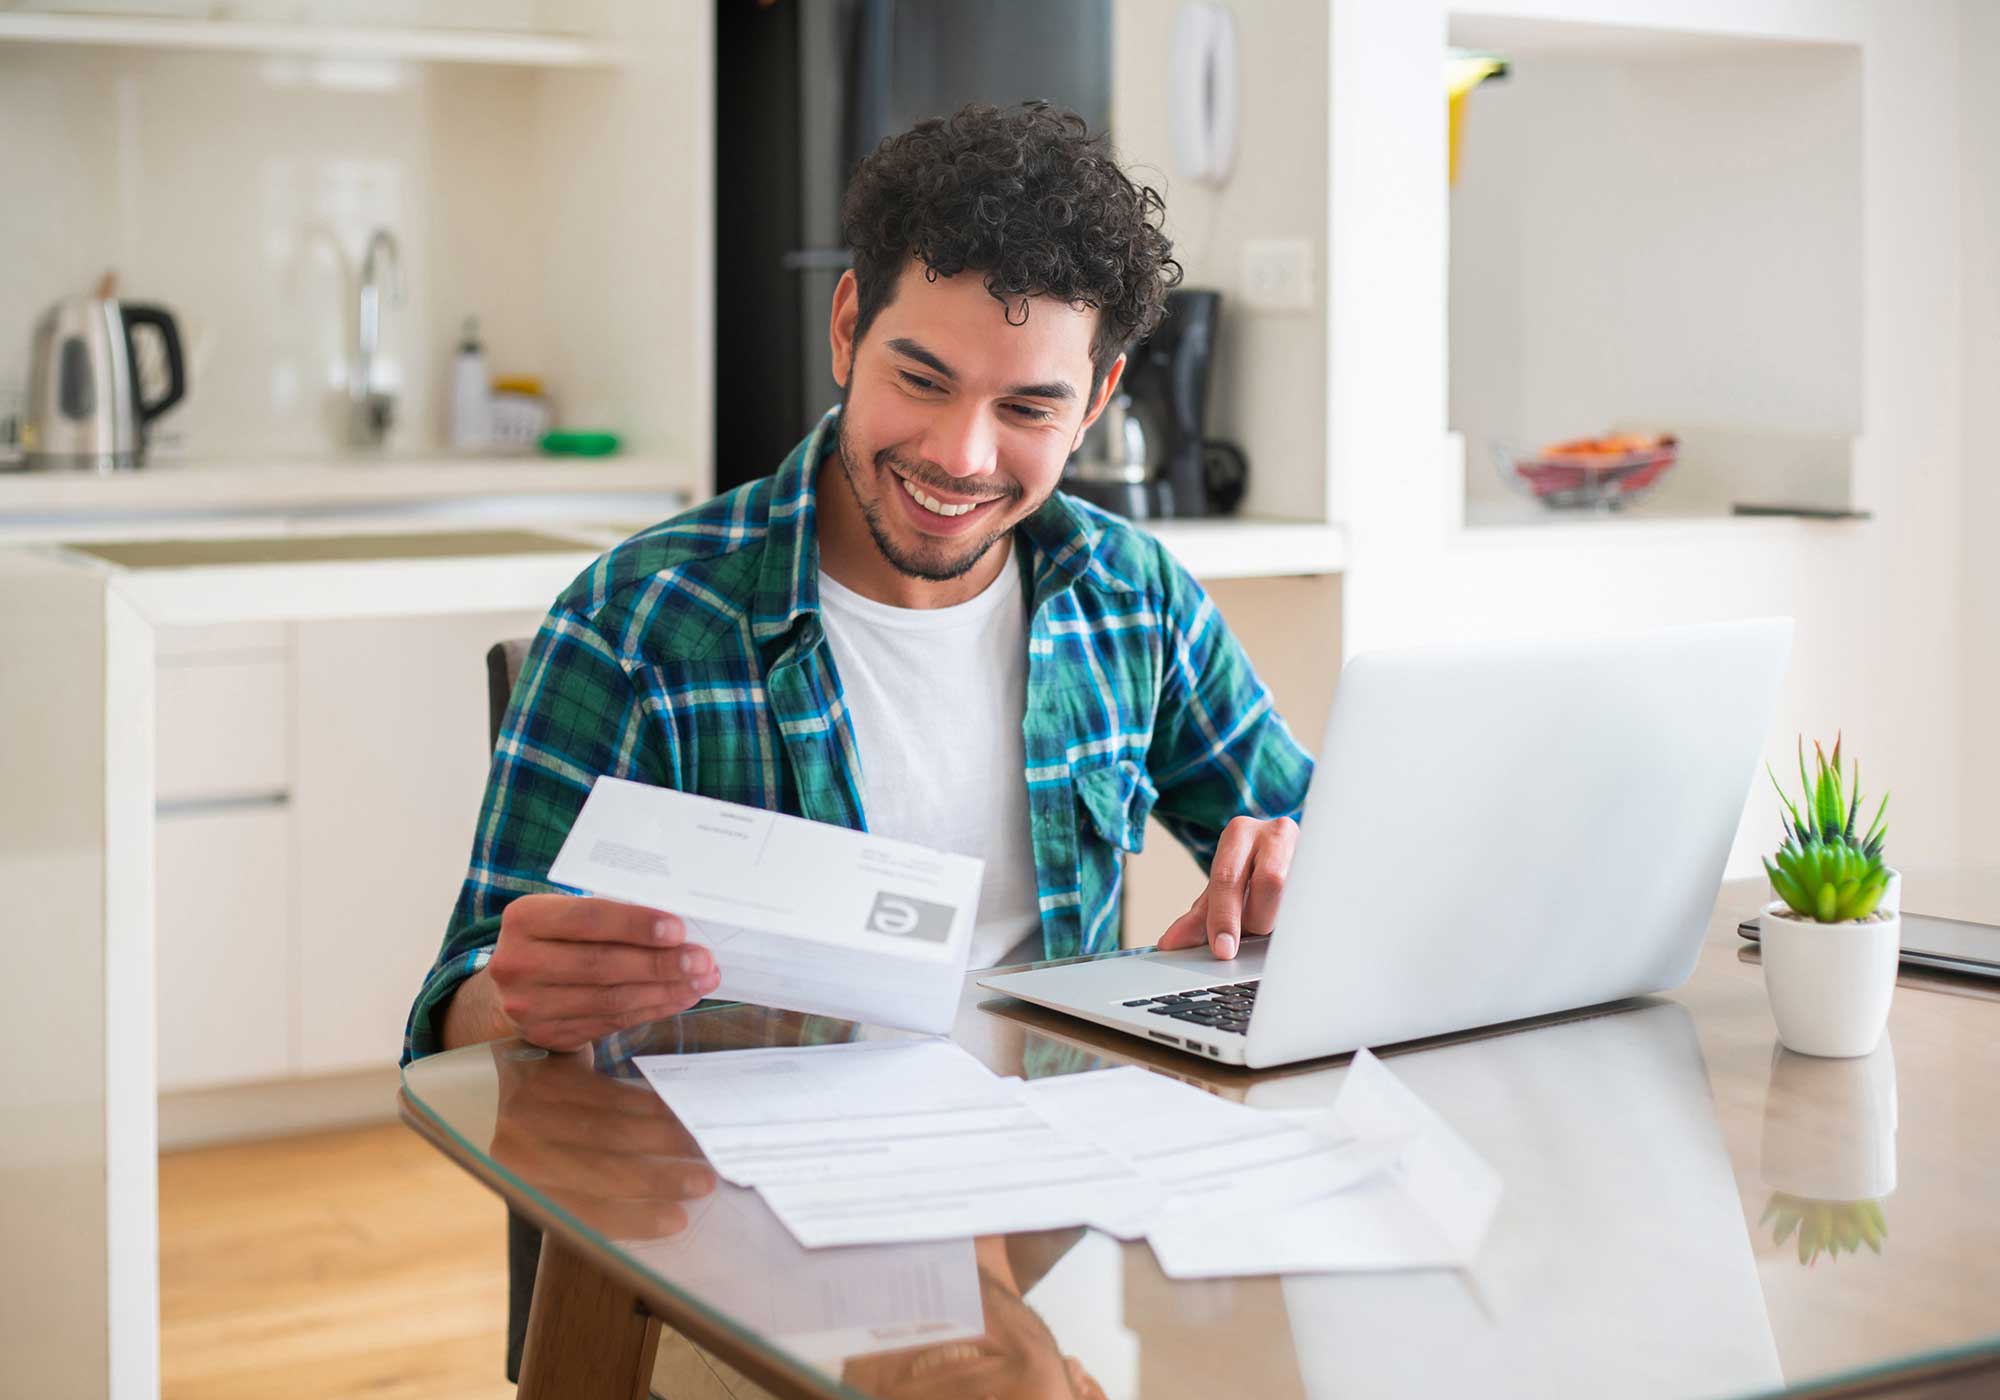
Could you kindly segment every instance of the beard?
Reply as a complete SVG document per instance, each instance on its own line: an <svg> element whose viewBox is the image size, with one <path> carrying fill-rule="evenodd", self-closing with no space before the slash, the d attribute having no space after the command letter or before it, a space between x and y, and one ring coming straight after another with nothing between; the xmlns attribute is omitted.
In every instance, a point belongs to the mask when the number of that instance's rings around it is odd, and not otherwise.
<svg viewBox="0 0 2000 1400"><path fill-rule="evenodd" d="M837 446L844 479L880 555L903 576L930 582L950 582L970 572L993 546L1012 534L1012 522L968 544L932 540L914 550L901 544L892 535L884 518L884 508L879 497L872 498L861 489L866 474L849 441L847 415L844 410L837 427ZM893 476L892 463L917 484L924 485L928 473L885 449L875 454L873 479L878 485L885 476ZM1023 493L1017 485L999 495L1003 499L1019 500ZM939 489L949 492L957 489L946 483L932 482ZM846 395L843 391L842 405L845 410Z"/></svg>

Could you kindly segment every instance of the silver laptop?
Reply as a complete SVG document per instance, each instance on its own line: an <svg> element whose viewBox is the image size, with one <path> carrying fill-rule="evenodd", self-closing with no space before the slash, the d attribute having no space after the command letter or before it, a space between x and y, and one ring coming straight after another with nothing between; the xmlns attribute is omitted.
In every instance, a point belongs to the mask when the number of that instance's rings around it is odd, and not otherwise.
<svg viewBox="0 0 2000 1400"><path fill-rule="evenodd" d="M1689 627L1618 638L1440 646L1356 656L1342 668L1274 937L1252 940L1228 963L1197 949L1089 961L981 977L980 986L1217 1061L1263 1067L1474 1028L1669 989L1691 973L1772 719L1793 629L1783 618Z"/></svg>

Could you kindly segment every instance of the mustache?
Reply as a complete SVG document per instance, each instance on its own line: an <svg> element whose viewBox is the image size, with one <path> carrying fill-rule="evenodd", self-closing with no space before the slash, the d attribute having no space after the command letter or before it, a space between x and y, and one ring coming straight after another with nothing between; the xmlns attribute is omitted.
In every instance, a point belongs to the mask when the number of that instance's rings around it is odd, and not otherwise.
<svg viewBox="0 0 2000 1400"><path fill-rule="evenodd" d="M968 494L964 483L931 464L919 464L897 457L892 449L884 449L876 454L875 462L878 468L890 468L920 487L951 496ZM1010 488L981 495L975 498L981 500L1016 500L1024 493L1016 483Z"/></svg>

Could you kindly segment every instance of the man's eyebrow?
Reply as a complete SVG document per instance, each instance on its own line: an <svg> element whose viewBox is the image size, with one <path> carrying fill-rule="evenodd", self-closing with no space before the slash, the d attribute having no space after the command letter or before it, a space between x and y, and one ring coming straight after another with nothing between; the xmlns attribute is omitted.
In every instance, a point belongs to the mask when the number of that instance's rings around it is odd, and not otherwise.
<svg viewBox="0 0 2000 1400"><path fill-rule="evenodd" d="M956 372L934 353L916 341L905 338L896 338L887 342L887 348L897 354L920 363L946 379L957 380Z"/></svg>
<svg viewBox="0 0 2000 1400"><path fill-rule="evenodd" d="M886 342L887 348L894 353L921 364L943 378L956 382L958 377L955 371L933 352L920 343L908 338L895 338ZM1078 396L1075 387L1066 381L1050 381L1041 383L1017 385L1007 391L1007 397L1038 398L1063 401L1073 400Z"/></svg>

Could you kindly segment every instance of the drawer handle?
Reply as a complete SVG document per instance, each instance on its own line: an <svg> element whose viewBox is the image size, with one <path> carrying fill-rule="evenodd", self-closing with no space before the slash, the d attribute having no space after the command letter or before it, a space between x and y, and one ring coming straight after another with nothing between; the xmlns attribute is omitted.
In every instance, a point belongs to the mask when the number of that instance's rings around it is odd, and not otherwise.
<svg viewBox="0 0 2000 1400"><path fill-rule="evenodd" d="M163 817L289 806L290 792L279 790L228 794L156 801L155 817Z"/></svg>

